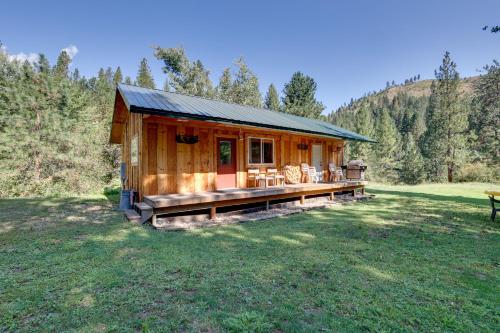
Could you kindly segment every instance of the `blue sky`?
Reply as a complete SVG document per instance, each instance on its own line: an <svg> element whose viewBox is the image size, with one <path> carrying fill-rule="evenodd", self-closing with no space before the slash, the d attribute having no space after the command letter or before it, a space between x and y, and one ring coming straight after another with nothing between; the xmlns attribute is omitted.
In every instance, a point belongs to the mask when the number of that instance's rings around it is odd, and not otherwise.
<svg viewBox="0 0 500 333"><path fill-rule="evenodd" d="M161 63L153 57L151 45L159 45L163 47L184 46L190 59L200 59L211 72L212 81L216 84L223 68L233 63L239 56L243 56L260 81L260 89L264 94L271 81L280 91L297 69L313 77L318 85L317 98L327 106L326 113L355 97L360 97L366 92L383 88L387 80L399 82L419 73L422 78L431 78L445 51L450 51L462 76L477 75L477 70L494 59L500 59L500 34L493 34L481 30L482 26L500 24L500 1L292 1L141 1L133 4L122 1L81 1L77 2L35 1L23 1L9 2L0 13L0 38L10 54L45 52L53 64L61 49L73 45L78 49L72 63L86 76L95 75L99 67L120 66L125 74L135 77L140 59L144 56L149 60L157 85L162 87L165 76L161 70Z"/></svg>

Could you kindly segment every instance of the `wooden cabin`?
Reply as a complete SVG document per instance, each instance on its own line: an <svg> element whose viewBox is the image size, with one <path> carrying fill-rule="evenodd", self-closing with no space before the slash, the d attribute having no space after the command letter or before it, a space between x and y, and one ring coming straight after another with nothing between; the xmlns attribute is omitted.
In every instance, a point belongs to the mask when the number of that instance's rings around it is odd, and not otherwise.
<svg viewBox="0 0 500 333"><path fill-rule="evenodd" d="M249 187L247 171L251 168L258 168L263 171L270 167L280 169L287 165L299 165L303 162L315 167L325 181L328 177L328 164L333 163L337 166L343 165L345 140L372 141L368 138L328 123L274 111L174 93L120 84L116 91L114 111L110 139L110 143L121 144L122 160L126 166L125 188L137 191L139 201L160 196L201 193L215 192L226 189L245 189Z"/></svg>

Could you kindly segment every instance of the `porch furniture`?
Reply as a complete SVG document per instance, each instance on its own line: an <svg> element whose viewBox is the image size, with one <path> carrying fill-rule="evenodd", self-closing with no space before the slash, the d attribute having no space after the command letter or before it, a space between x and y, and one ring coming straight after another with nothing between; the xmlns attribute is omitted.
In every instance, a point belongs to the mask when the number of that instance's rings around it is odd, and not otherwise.
<svg viewBox="0 0 500 333"><path fill-rule="evenodd" d="M267 169L266 180L266 186L267 184L267 180L271 178L274 185L275 186L280 186L278 185L285 186L285 176L279 171L275 168L269 168Z"/></svg>
<svg viewBox="0 0 500 333"><path fill-rule="evenodd" d="M301 163L301 183L309 182L309 165L306 163Z"/></svg>
<svg viewBox="0 0 500 333"><path fill-rule="evenodd" d="M301 171L300 166L288 165L287 165L283 168L284 172L285 180L286 184L299 184L301 181Z"/></svg>
<svg viewBox="0 0 500 333"><path fill-rule="evenodd" d="M308 173L309 182L315 182L317 184L320 178L318 173L317 172L315 167L314 166L309 168Z"/></svg>
<svg viewBox="0 0 500 333"><path fill-rule="evenodd" d="M260 187L263 180L264 182L265 180L265 179L264 175L262 175L259 169L248 169L247 175L248 181L249 182L253 182L254 187Z"/></svg>
<svg viewBox="0 0 500 333"><path fill-rule="evenodd" d="M491 221L495 221L496 215L497 212L500 211L500 208L496 208L495 205L495 203L500 203L500 200L495 199L495 196L500 196L500 191L485 191L485 193L489 196L490 202L492 208L491 217Z"/></svg>
<svg viewBox="0 0 500 333"><path fill-rule="evenodd" d="M345 178L351 180L364 180L364 175L367 168L363 160L351 160L346 166L342 166L342 169L345 170Z"/></svg>
<svg viewBox="0 0 500 333"><path fill-rule="evenodd" d="M342 170L341 168L337 168L334 163L329 163L328 167L329 173L329 182L336 182L341 180L343 176Z"/></svg>

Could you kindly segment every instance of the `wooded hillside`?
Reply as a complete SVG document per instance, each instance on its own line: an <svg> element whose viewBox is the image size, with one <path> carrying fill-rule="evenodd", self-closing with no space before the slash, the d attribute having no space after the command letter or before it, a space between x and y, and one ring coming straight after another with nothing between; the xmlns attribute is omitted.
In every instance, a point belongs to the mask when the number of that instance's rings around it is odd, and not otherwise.
<svg viewBox="0 0 500 333"><path fill-rule="evenodd" d="M223 71L217 85L211 82L208 71L200 60L190 60L182 48L157 48L153 51L156 58L163 63L166 77L163 89L236 103L261 107L312 118L326 119L338 125L378 140L376 145L359 143L349 144L347 148L348 158L361 158L368 162L370 179L391 182L416 183L424 181L494 181L499 179L500 77L500 68L497 62L485 67L481 76L461 80L450 57L446 54L435 80L421 80L416 76L399 85L387 83L387 89L352 101L327 117L322 114L325 107L315 96L317 84L313 78L298 71L292 74L289 82L285 83L280 96L274 85L270 85L264 98L260 91L258 78L241 58ZM146 59L140 60L135 80L123 75L120 68L101 68L95 77L82 77L77 68L70 67L71 57L63 50L53 67L42 53L35 61L18 62L10 57L0 45L0 170L0 197L98 192L106 186L118 184L119 147L108 143L116 83L122 82L155 89L155 83Z"/></svg>
<svg viewBox="0 0 500 333"><path fill-rule="evenodd" d="M500 70L497 62L484 68L482 75L461 79L450 56L447 52L434 80L419 80L411 79L402 84L388 83L386 89L370 93L343 106L328 116L329 121L340 126L377 139L379 143L372 146L356 143L348 145L347 152L348 158L358 158L366 160L370 166L369 177L374 180L396 183L418 183L426 181L498 181L500 177L499 155L500 99Z"/></svg>

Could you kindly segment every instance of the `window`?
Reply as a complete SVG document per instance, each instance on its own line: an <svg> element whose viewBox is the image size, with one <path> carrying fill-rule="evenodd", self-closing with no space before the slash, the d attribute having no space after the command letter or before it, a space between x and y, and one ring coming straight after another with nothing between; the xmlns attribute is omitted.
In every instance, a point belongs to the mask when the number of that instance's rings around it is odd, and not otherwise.
<svg viewBox="0 0 500 333"><path fill-rule="evenodd" d="M249 138L248 143L248 152L249 150L248 163L251 164L274 164L274 139L256 138Z"/></svg>
<svg viewBox="0 0 500 333"><path fill-rule="evenodd" d="M232 160L231 155L231 141L222 141L221 139L220 144L220 165L227 165L231 164Z"/></svg>

